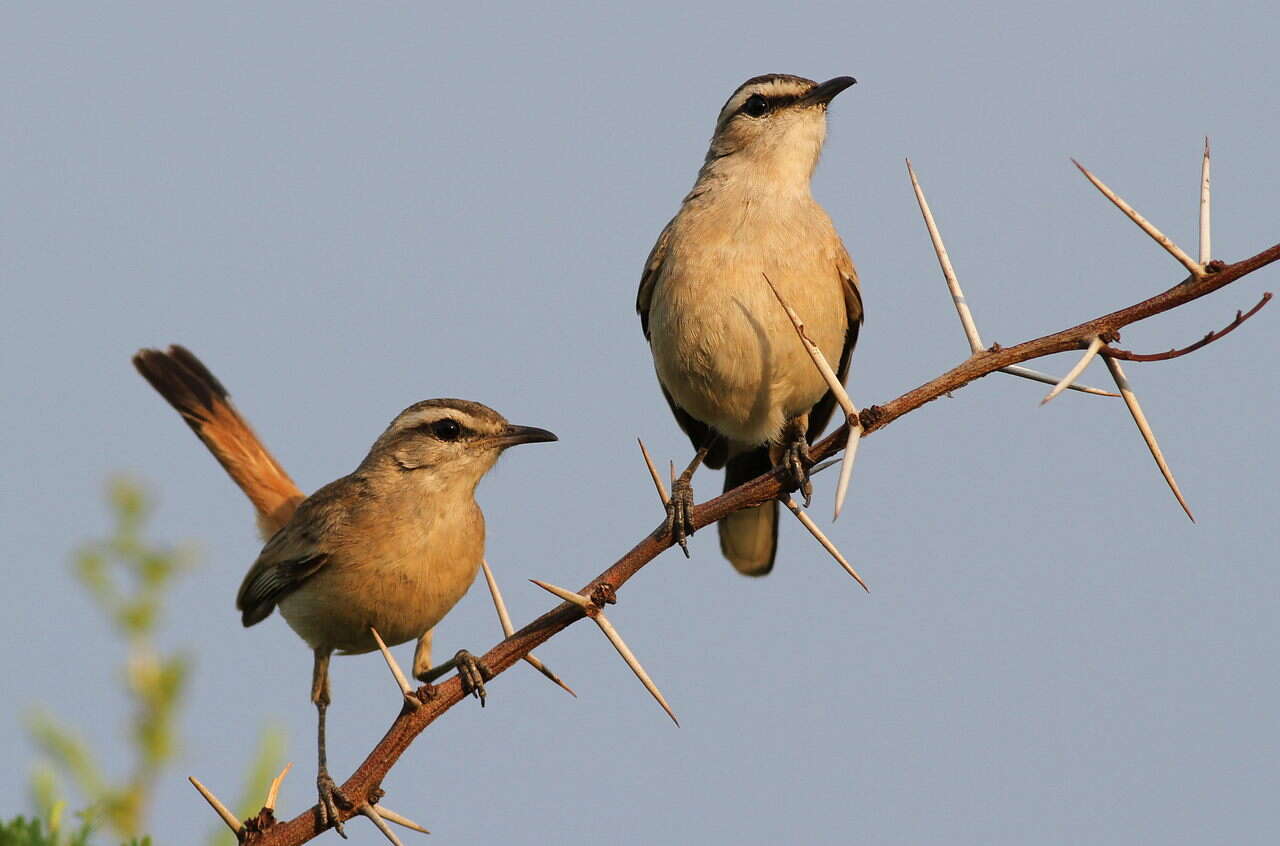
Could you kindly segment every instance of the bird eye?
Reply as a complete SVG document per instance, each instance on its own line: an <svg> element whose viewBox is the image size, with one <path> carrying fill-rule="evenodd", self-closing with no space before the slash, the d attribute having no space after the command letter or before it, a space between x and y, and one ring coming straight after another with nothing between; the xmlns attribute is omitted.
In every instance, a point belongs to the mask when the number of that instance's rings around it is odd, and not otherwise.
<svg viewBox="0 0 1280 846"><path fill-rule="evenodd" d="M770 107L769 100L758 94L754 94L745 101L742 107L742 111L748 115L754 117L760 117L764 115L769 111Z"/></svg>
<svg viewBox="0 0 1280 846"><path fill-rule="evenodd" d="M441 440L450 441L456 440L461 435L461 425L455 420L450 418L446 418L434 422L431 426L432 433Z"/></svg>

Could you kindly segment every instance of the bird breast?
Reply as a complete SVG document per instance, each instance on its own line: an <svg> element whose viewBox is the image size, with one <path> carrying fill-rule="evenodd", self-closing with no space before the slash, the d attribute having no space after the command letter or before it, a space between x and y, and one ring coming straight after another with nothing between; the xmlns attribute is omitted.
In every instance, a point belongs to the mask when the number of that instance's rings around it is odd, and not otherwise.
<svg viewBox="0 0 1280 846"><path fill-rule="evenodd" d="M414 640L436 625L471 587L483 555L485 530L483 515L469 494L447 504L442 496L406 498L404 502L380 503L376 530L350 532L360 543L339 541L328 563L279 603L286 622L311 646L358 654L377 648L368 630L374 626L389 645Z"/></svg>
<svg viewBox="0 0 1280 846"><path fill-rule="evenodd" d="M677 404L737 443L752 445L775 440L787 419L808 411L828 389L765 280L765 274L806 324L807 332L833 364L839 360L848 326L836 250L844 250L825 212L810 200L775 204L743 202L731 214L723 209L686 207L676 225L669 252L656 283L650 309L650 338L658 378Z"/></svg>

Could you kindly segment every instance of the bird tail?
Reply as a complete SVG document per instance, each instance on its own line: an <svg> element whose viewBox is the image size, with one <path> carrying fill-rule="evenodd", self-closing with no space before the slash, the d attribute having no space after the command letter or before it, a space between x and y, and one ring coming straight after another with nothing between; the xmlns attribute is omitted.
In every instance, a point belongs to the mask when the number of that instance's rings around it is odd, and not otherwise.
<svg viewBox="0 0 1280 846"><path fill-rule="evenodd" d="M178 412L251 501L256 509L259 529L265 539L286 523L304 497L302 492L273 457L231 403L227 391L212 373L186 348L174 344L166 350L142 349L133 358L134 367Z"/></svg>
<svg viewBox="0 0 1280 846"><path fill-rule="evenodd" d="M718 522L721 552L741 574L752 576L762 576L768 574L774 566L778 533L778 503L774 501L733 513ZM773 467L767 446L732 456L726 463L724 490L728 491L747 481L770 471Z"/></svg>

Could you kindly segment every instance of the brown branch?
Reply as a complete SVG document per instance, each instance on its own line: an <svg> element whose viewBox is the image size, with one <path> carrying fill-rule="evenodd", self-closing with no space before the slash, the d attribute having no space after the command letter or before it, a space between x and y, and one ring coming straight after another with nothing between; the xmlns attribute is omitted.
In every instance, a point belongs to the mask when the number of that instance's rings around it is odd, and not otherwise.
<svg viewBox="0 0 1280 846"><path fill-rule="evenodd" d="M1172 349L1164 353L1148 354L1139 354L1107 346L1103 347L1102 352L1112 358L1138 362L1150 362L1171 360L1195 351L1227 335L1255 314L1272 299L1271 292L1265 292L1259 302L1246 313L1238 311L1234 320L1227 326L1220 330L1210 332L1200 340L1186 347L1179 349Z"/></svg>
<svg viewBox="0 0 1280 846"><path fill-rule="evenodd" d="M1151 298L1076 326L1010 347L995 346L977 352L947 372L885 404L864 409L861 416L864 437L908 413L975 380L1006 367L1048 355L1085 348L1092 337L1114 338L1121 328L1197 300L1280 258L1280 243L1252 257L1230 265L1213 262L1202 277L1192 277ZM381 798L381 781L415 738L432 722L465 697L456 676L438 686L418 690L423 706L415 709L406 704L385 735L340 790L358 805ZM489 650L482 659L496 675L506 670L541 644L585 615L581 607L565 602L533 621ZM773 500L787 493L779 473L767 473L696 507L691 514L693 528L704 528L733 512ZM661 523L649 535L577 593L591 597L598 590L616 590L673 543ZM315 805L294 818L259 832L248 833L243 842L257 846L297 846L322 833ZM847 423L810 449L814 462L822 461L842 449L846 441ZM343 812L344 820L359 813L353 808Z"/></svg>

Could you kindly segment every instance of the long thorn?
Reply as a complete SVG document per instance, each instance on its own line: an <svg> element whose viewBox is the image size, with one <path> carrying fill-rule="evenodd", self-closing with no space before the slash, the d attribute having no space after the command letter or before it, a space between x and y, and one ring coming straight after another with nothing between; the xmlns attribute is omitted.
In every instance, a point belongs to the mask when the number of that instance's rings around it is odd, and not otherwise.
<svg viewBox="0 0 1280 846"><path fill-rule="evenodd" d="M1118 361L1108 356L1102 357L1111 373L1122 396L1138 428L1160 471L1178 502L1190 519L1195 523L1195 519L1165 459L1146 417L1139 404L1135 394Z"/></svg>
<svg viewBox="0 0 1280 846"><path fill-rule="evenodd" d="M642 455L660 498L664 507L668 505L669 501L669 496L660 475L641 439L637 438Z"/></svg>
<svg viewBox="0 0 1280 846"><path fill-rule="evenodd" d="M402 693L408 700L416 701L412 694L412 689L403 673L381 637L375 628L370 627L371 632L384 659Z"/></svg>
<svg viewBox="0 0 1280 846"><path fill-rule="evenodd" d="M833 521L839 517L844 504L853 466L856 452L860 443L862 431L860 427L849 426L844 455L838 480L834 505Z"/></svg>
<svg viewBox="0 0 1280 846"><path fill-rule="evenodd" d="M383 805L379 804L372 806L375 810L383 819L409 829L425 834L430 834L429 830L413 821L395 812Z"/></svg>
<svg viewBox="0 0 1280 846"><path fill-rule="evenodd" d="M244 825L218 798L194 777L188 777L189 781L237 837L241 836L244 831Z"/></svg>
<svg viewBox="0 0 1280 846"><path fill-rule="evenodd" d="M397 846L403 846L402 843L386 823L376 809L368 803L364 803L357 808L357 812L371 820L375 826L388 840Z"/></svg>
<svg viewBox="0 0 1280 846"><path fill-rule="evenodd" d="M283 769L277 777L271 782L264 807L269 810L274 811L278 797L279 790L284 779L290 771L293 766L293 762L289 762Z"/></svg>
<svg viewBox="0 0 1280 846"><path fill-rule="evenodd" d="M679 722L671 708L657 687L603 612L599 612L592 617L602 631L640 681L678 727Z"/></svg>
<svg viewBox="0 0 1280 846"><path fill-rule="evenodd" d="M513 625L495 577L486 559L482 557L481 566L505 636L510 637L514 631ZM524 656L524 660L546 677L576 698L576 693L553 672L535 656L530 653Z"/></svg>
<svg viewBox="0 0 1280 846"><path fill-rule="evenodd" d="M568 590L536 579L529 579L532 583L551 593L561 599L571 603L583 609L594 608L594 605L590 599L586 597Z"/></svg>
<svg viewBox="0 0 1280 846"><path fill-rule="evenodd" d="M1207 264L1211 259L1211 209L1210 186L1210 147L1208 135L1205 140L1202 164L1199 218L1199 260L1201 264Z"/></svg>
<svg viewBox="0 0 1280 846"><path fill-rule="evenodd" d="M930 237L965 334L972 351L977 352L985 348L971 313L959 284L948 254L918 179L909 159L906 163L912 185Z"/></svg>
<svg viewBox="0 0 1280 846"><path fill-rule="evenodd" d="M1074 367L1061 379L1041 401L1041 405L1046 404L1059 394L1080 375L1097 354L1103 343L1101 336L1094 336L1084 354Z"/></svg>
<svg viewBox="0 0 1280 846"><path fill-rule="evenodd" d="M834 397L845 413L850 430L850 443L861 436L861 426L857 409L823 352L808 336L803 322L794 310L784 299L767 275L762 274L778 302L790 319L807 353L826 382ZM835 498L835 515L837 519L843 505L857 450L847 448L842 459L842 468Z"/></svg>
<svg viewBox="0 0 1280 846"><path fill-rule="evenodd" d="M1011 365L1000 369L1000 372L1055 386L1060 380L1055 377L1018 365ZM1073 390L1100 396L1118 398L1120 394L1076 383L1067 386L1067 390Z"/></svg>
<svg viewBox="0 0 1280 846"><path fill-rule="evenodd" d="M1090 182L1137 225L1176 259L1196 277L1202 277L1205 272L1203 265L1195 261L1171 240L1076 160L1071 160Z"/></svg>
<svg viewBox="0 0 1280 846"><path fill-rule="evenodd" d="M863 587L864 591L869 592L868 586L856 571L816 524L799 506L790 495L782 502L789 509L848 574Z"/></svg>

